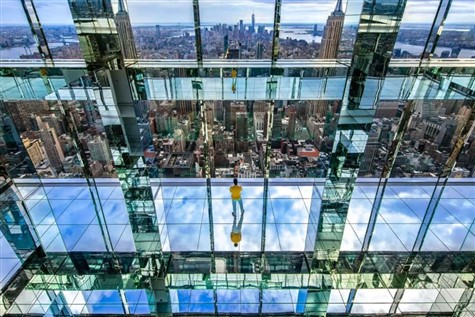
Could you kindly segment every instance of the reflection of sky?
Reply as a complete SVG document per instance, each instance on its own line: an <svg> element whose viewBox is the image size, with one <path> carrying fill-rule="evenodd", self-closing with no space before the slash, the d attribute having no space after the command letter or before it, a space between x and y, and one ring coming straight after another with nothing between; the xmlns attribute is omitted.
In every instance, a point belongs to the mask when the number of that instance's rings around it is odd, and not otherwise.
<svg viewBox="0 0 475 317"><path fill-rule="evenodd" d="M20 195L26 198L25 203L46 252L85 251L106 251L106 246L112 246L116 252L134 252L135 246L128 213L119 184L101 184L91 192L86 186L68 183L67 186L47 185L44 189L18 185ZM299 186L294 183L285 186L270 183L266 214L265 245L266 251L301 251L313 249L318 226L322 189L316 190L311 186ZM156 189L155 203L161 241L165 251L210 251L210 227L209 208L205 186L163 186ZM369 250L374 251L411 251L430 200L433 187L414 184L409 186L389 184L385 191L379 210ZM436 209L422 248L428 251L475 250L474 235L475 201L469 199L474 191L471 184L447 186ZM232 209L228 184L213 184L211 202L215 251L261 251L263 206L263 184L244 186L242 195L245 212L243 219L241 242L236 250L229 238L233 223ZM360 184L355 187L349 207L341 250L360 250L365 236L377 186ZM94 204L93 196L100 199ZM102 227L99 223L98 215L101 219Z"/></svg>
<svg viewBox="0 0 475 317"><path fill-rule="evenodd" d="M0 230L0 263L1 261L0 270L0 288L3 288L11 277L12 277L21 266L20 260L19 259L8 242Z"/></svg>
<svg viewBox="0 0 475 317"><path fill-rule="evenodd" d="M242 0L235 2L220 0L201 0L200 5L201 22L206 23L215 22L235 24L242 18L249 25L253 12L256 17L256 23L273 23L274 0ZM130 0L127 1L132 23L136 24L149 23L157 24L164 23L193 23L192 1L182 0L168 1L164 0L146 1ZM324 23L330 12L334 10L336 0L313 1L309 0L283 0L281 9L282 23ZM49 1L45 0L34 1L41 19L41 23L45 25L52 24L71 24L72 19L66 0ZM409 0L407 4L403 23L419 23L423 21L428 22L433 20L438 1L434 0L429 1L423 0ZM472 0L453 0L447 23L472 23L475 12ZM18 1L2 1L2 22L7 23L20 23L17 21L26 21L21 6ZM351 7L350 12L356 11L361 6ZM359 4L359 0L349 2ZM343 1L344 7L347 1Z"/></svg>
<svg viewBox="0 0 475 317"><path fill-rule="evenodd" d="M53 315L51 314L58 309L50 310L50 306L53 302L64 303L67 307L74 315L87 314L109 315L118 314L124 314L124 308L131 314L149 314L150 312L147 297L145 290L122 290L124 301L122 301L121 293L117 290L69 291L71 290L55 291L34 290L25 289L21 292L7 313L40 314L44 315L49 309L49 315Z"/></svg>

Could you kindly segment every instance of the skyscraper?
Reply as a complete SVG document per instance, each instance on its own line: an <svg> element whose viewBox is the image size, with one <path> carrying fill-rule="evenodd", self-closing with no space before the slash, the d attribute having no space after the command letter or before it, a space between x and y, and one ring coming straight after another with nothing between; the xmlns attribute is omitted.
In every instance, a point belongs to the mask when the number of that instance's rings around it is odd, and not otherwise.
<svg viewBox="0 0 475 317"><path fill-rule="evenodd" d="M296 124L296 110L294 106L292 104L290 107L289 105L288 115L289 117L287 129L287 136L289 139L293 139L295 138Z"/></svg>
<svg viewBox="0 0 475 317"><path fill-rule="evenodd" d="M256 55L256 59L262 59L263 57L263 52L264 48L262 43L257 43Z"/></svg>
<svg viewBox="0 0 475 317"><path fill-rule="evenodd" d="M342 0L337 0L337 3L335 9L328 18L326 24L324 28L323 36L319 53L319 59L336 59L338 52L338 46L341 38L344 20L344 13L342 9Z"/></svg>
<svg viewBox="0 0 475 317"><path fill-rule="evenodd" d="M247 113L245 112L236 112L236 120L235 137L237 141L247 141L248 133L248 122Z"/></svg>
<svg viewBox="0 0 475 317"><path fill-rule="evenodd" d="M252 34L255 33L255 15L253 12L251 20L250 34L251 32Z"/></svg>
<svg viewBox="0 0 475 317"><path fill-rule="evenodd" d="M61 148L60 143L57 137L55 130L52 128L47 128L39 131L39 136L43 144L50 163L54 168L59 169L62 167L62 162L64 159L64 155Z"/></svg>
<svg viewBox="0 0 475 317"><path fill-rule="evenodd" d="M119 0L119 6L118 11L114 18L116 25L120 43L123 54L124 59L137 59L137 52L133 35L130 19L129 15L125 8L123 0Z"/></svg>
<svg viewBox="0 0 475 317"><path fill-rule="evenodd" d="M90 152L91 158L92 160L96 160L102 163L102 164L106 164L110 163L111 159L111 153L108 142L100 137L101 136L96 136L95 138L87 143L88 148Z"/></svg>
<svg viewBox="0 0 475 317"><path fill-rule="evenodd" d="M224 37L223 41L224 43L223 42L224 46L223 55L225 58L229 47L229 36L226 34Z"/></svg>

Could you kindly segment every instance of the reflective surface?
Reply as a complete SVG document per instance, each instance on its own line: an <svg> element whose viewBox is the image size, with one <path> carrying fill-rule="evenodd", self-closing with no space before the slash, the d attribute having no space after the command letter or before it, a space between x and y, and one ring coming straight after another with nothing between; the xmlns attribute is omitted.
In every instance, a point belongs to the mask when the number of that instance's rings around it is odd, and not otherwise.
<svg viewBox="0 0 475 317"><path fill-rule="evenodd" d="M439 315L470 316L474 313L475 199L475 114L474 5L466 0L415 1L411 0L230 1L23 0L1 2L0 44L0 315L72 316L77 315L290 315L313 316L336 315ZM242 197L229 197L233 177L242 185ZM233 203L242 207L233 215Z"/></svg>

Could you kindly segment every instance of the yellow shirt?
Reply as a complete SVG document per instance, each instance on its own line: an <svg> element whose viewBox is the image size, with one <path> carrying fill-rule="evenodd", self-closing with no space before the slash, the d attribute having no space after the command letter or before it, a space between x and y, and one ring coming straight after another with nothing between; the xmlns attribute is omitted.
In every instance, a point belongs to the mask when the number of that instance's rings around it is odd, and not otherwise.
<svg viewBox="0 0 475 317"><path fill-rule="evenodd" d="M241 233L239 233L231 232L231 233L230 237L232 242L235 243L239 243L241 240Z"/></svg>
<svg viewBox="0 0 475 317"><path fill-rule="evenodd" d="M234 200L241 199L241 195L242 187L238 185L232 185L229 190L231 193L231 198Z"/></svg>

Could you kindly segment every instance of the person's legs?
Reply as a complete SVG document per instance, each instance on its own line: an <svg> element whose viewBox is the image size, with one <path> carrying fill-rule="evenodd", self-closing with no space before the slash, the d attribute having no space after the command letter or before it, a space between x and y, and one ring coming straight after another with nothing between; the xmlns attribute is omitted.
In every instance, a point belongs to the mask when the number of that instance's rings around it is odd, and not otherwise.
<svg viewBox="0 0 475 317"><path fill-rule="evenodd" d="M236 200L232 199L233 213L234 217L236 214Z"/></svg>
<svg viewBox="0 0 475 317"><path fill-rule="evenodd" d="M244 213L244 209L242 199L243 198L239 199L239 203L241 211L241 213Z"/></svg>

